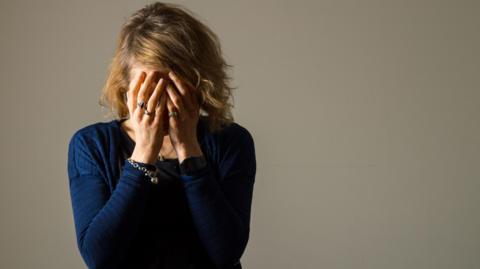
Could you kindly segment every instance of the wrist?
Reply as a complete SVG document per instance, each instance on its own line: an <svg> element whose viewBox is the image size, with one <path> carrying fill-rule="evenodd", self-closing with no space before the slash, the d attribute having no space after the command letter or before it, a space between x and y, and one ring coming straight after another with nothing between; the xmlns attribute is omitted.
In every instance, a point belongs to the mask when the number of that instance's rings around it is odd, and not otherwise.
<svg viewBox="0 0 480 269"><path fill-rule="evenodd" d="M179 162L180 163L181 163L187 158L193 156L203 156L203 153L199 144L197 143L195 143L191 145L180 145L177 154Z"/></svg>
<svg viewBox="0 0 480 269"><path fill-rule="evenodd" d="M133 160L137 162L146 163L150 164L155 165L157 157L147 151L134 149L134 150L131 156L129 157Z"/></svg>

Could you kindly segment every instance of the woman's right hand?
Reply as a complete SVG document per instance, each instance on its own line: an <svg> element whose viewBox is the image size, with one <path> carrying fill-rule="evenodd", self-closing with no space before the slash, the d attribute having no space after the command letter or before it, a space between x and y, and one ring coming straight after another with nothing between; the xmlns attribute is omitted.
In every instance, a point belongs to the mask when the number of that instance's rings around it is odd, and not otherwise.
<svg viewBox="0 0 480 269"><path fill-rule="evenodd" d="M167 94L165 91L166 80L162 77L158 81L159 73L154 71L147 73L140 71L135 77L130 85L127 94L127 104L129 111L131 124L135 134L135 146L131 158L135 161L144 163L155 164L158 155L163 143L163 136L169 131L164 129L164 124L165 119L169 119L164 114L169 112L166 108L166 102ZM142 100L146 106L142 109L136 104ZM144 114L145 108L150 112L154 111L155 114L149 115Z"/></svg>

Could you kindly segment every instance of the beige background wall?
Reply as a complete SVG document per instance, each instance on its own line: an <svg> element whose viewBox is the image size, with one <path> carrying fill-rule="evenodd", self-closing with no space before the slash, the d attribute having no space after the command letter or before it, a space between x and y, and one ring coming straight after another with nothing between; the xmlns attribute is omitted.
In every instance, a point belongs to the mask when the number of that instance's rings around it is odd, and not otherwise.
<svg viewBox="0 0 480 269"><path fill-rule="evenodd" d="M441 268L480 268L480 36L480 6L477 1L197 1L179 1L201 16L221 38L227 60L234 65L236 120L254 134L257 153L257 173L253 204L251 237L242 261L245 268L347 268L391 269ZM0 3L1 150L0 221L0 268L85 268L76 245L66 170L67 143L74 131L85 125L105 120L97 102L120 25L127 16L144 5L144 1L4 1Z"/></svg>

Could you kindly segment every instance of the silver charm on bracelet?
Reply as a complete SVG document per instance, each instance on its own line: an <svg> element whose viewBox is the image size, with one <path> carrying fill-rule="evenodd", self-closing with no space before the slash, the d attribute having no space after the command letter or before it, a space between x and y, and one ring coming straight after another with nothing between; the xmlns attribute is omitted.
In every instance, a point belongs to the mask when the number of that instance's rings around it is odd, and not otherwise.
<svg viewBox="0 0 480 269"><path fill-rule="evenodd" d="M158 184L157 170L153 171L149 170L142 166L141 166L136 162L130 158L129 158L126 160L130 163L136 168L142 171L146 176L150 177L150 179L151 183L156 184Z"/></svg>

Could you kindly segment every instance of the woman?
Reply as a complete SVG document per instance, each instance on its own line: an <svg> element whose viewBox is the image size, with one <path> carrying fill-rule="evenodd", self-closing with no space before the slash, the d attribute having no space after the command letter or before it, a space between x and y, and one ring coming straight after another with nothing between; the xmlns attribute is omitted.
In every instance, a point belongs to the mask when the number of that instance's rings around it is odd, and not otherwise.
<svg viewBox="0 0 480 269"><path fill-rule="evenodd" d="M242 268L240 260L249 239L251 203L256 169L255 151L252 137L248 130L232 120L229 101L232 92L225 69L227 65L222 57L218 39L212 31L181 6L156 2L146 6L132 15L122 27L108 77L99 104L110 108L115 120L91 124L76 131L70 140L68 152L68 175L78 248L88 268Z"/></svg>

